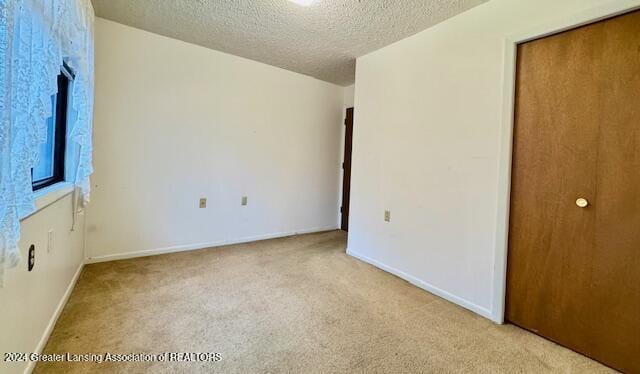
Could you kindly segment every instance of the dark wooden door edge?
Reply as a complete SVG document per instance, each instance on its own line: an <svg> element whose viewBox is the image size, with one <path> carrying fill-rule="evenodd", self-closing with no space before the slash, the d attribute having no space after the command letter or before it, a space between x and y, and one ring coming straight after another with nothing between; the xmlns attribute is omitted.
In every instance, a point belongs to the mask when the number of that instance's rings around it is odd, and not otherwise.
<svg viewBox="0 0 640 374"><path fill-rule="evenodd" d="M344 156L342 165L343 173L342 196L342 203L340 211L341 213L341 229L348 232L349 220L350 190L351 182L352 147L353 131L354 108L347 108L344 121L345 129Z"/></svg>

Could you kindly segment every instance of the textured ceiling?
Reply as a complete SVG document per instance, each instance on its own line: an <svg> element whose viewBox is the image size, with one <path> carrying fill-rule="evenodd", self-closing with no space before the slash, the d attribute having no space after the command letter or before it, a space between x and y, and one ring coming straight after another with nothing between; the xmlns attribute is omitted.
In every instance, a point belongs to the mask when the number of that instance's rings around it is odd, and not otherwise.
<svg viewBox="0 0 640 374"><path fill-rule="evenodd" d="M316 0L308 7L297 5L286 0L93 0L97 16L166 36L280 67L344 86L355 82L355 58L363 55L423 30L435 24L488 0Z"/></svg>

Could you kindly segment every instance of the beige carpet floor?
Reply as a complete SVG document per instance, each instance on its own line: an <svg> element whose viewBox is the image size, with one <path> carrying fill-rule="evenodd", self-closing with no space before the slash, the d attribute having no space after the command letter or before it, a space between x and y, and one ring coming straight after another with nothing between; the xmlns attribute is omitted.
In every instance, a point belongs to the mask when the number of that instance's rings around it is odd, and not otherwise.
<svg viewBox="0 0 640 374"><path fill-rule="evenodd" d="M87 265L45 349L45 353L106 353L219 352L220 362L39 363L36 373L191 373L195 372L250 373L571 373L611 372L607 368L587 358L511 325L500 326L345 254L346 238L344 232L334 231L196 251Z"/></svg>

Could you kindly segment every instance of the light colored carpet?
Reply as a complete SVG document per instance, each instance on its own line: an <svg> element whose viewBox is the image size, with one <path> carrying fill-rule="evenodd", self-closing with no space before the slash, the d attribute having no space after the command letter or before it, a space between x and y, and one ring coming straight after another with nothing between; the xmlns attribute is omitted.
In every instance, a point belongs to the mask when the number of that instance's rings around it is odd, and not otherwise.
<svg viewBox="0 0 640 374"><path fill-rule="evenodd" d="M87 265L45 349L45 353L219 352L223 356L220 362L190 363L39 363L36 373L60 372L159 373L190 372L251 373L324 373L335 372L378 373L541 373L545 372L564 373L611 372L607 368L587 358L513 326L500 326L345 254L346 234L335 231L197 251Z"/></svg>

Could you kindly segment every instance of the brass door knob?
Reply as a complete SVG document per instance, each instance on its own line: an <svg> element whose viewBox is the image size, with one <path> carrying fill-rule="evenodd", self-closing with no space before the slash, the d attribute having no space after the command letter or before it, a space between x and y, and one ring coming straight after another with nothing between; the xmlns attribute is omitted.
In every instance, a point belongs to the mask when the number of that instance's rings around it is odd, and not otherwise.
<svg viewBox="0 0 640 374"><path fill-rule="evenodd" d="M584 208L588 206L589 204L589 202L584 198L578 198L576 201L576 205L581 208Z"/></svg>

